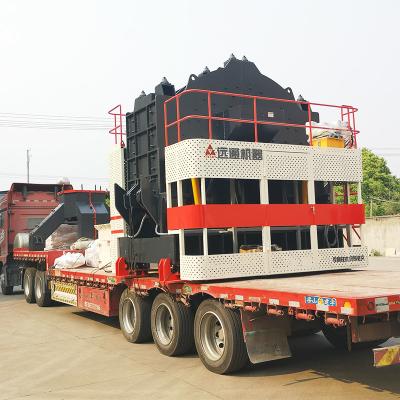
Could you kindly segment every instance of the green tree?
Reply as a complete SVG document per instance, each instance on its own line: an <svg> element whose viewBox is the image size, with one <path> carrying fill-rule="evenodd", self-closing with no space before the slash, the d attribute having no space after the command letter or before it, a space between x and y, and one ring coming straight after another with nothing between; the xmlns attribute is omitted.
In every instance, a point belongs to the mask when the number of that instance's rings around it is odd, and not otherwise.
<svg viewBox="0 0 400 400"><path fill-rule="evenodd" d="M366 205L366 216L371 215L371 203L372 205L372 215L376 216L385 215L400 214L400 179L393 175L390 170L385 159L382 157L378 156L368 149L362 148L363 176L362 194L363 200Z"/></svg>

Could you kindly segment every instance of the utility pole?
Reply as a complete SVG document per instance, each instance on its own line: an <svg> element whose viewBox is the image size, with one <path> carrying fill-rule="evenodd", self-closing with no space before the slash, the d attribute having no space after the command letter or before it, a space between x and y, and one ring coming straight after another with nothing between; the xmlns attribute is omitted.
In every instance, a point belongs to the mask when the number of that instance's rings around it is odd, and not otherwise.
<svg viewBox="0 0 400 400"><path fill-rule="evenodd" d="M370 202L370 217L374 216L373 215L373 201L371 197Z"/></svg>
<svg viewBox="0 0 400 400"><path fill-rule="evenodd" d="M28 148L26 151L26 155L27 171L27 183L29 183L30 179L30 151Z"/></svg>

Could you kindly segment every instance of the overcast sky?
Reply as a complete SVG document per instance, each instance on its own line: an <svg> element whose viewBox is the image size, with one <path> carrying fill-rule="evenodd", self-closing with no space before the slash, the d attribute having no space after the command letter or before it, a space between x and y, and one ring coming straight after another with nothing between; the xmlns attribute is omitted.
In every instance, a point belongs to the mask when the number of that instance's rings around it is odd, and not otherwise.
<svg viewBox="0 0 400 400"><path fill-rule="evenodd" d="M31 149L31 175L34 182L55 182L59 177L66 176L78 187L82 182L86 188L107 184L108 154L113 139L107 134L107 110L120 102L126 111L133 110L133 102L141 90L152 91L164 75L177 87L183 86L191 73L199 73L207 65L211 70L221 66L232 52L238 57L245 55L265 74L284 87L291 86L296 97L300 93L310 101L338 104L349 104L358 107L359 143L385 155L393 172L400 176L399 83L400 59L400 1L338 1L302 1L298 0L228 1L148 1L0 0L0 190L6 190L13 181L26 181L26 149ZM75 130L82 125L91 126L87 131Z"/></svg>

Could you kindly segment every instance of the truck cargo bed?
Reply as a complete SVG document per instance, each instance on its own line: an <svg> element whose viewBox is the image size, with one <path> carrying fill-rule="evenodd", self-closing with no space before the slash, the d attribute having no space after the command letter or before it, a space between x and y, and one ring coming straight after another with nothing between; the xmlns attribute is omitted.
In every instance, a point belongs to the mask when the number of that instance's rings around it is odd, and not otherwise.
<svg viewBox="0 0 400 400"><path fill-rule="evenodd" d="M318 311L353 316L361 316L396 311L400 311L400 268L395 267L398 261L394 259L393 267L388 270L383 270L379 265L367 270L355 270L274 277L240 280L203 282L183 281L176 277L166 278L155 272L142 277L133 278L132 276L107 273L103 270L84 267L66 270L49 270L50 274L57 278L75 281L78 285L85 282L97 282L107 284L111 287L120 284L126 284L134 286L136 290L145 294L154 289L165 287L172 293L190 296L197 294L209 295L239 307L251 307L258 304L263 304L269 307L299 309L307 311Z"/></svg>
<svg viewBox="0 0 400 400"><path fill-rule="evenodd" d="M217 286L241 289L250 289L270 291L284 291L290 293L314 293L326 296L337 296L357 298L396 295L400 295L400 267L398 271L367 270L347 271L343 271L335 273L324 273L308 275L295 275L276 278L272 277L261 279L254 279L235 281L220 283L212 283L212 285Z"/></svg>

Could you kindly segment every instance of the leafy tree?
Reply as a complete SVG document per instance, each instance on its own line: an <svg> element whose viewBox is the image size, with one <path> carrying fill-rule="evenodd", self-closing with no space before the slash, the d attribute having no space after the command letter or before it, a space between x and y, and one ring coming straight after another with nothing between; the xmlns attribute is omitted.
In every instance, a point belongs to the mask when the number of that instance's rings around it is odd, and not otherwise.
<svg viewBox="0 0 400 400"><path fill-rule="evenodd" d="M110 196L109 192L108 192L105 199L105 204L109 209L110 205Z"/></svg>
<svg viewBox="0 0 400 400"><path fill-rule="evenodd" d="M385 159L382 157L378 156L368 149L362 148L363 172L363 179L362 192L363 200L366 205L366 216L371 215L371 203L372 205L372 215L376 216L385 215L400 214L400 179L393 175L390 170Z"/></svg>

